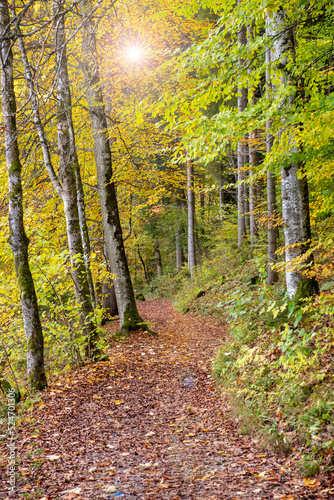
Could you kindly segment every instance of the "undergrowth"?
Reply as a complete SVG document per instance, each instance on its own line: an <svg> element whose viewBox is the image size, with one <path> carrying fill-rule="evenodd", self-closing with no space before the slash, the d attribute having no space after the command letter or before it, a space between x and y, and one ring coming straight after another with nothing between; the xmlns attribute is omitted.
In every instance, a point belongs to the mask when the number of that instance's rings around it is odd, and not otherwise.
<svg viewBox="0 0 334 500"><path fill-rule="evenodd" d="M267 286L266 255L260 249L255 255L234 249L223 242L197 272L195 279L191 282L184 275L184 270L166 286L165 296L174 296L175 308L184 313L189 312L214 317L219 321L225 320L228 325L228 333L215 357L212 366L213 373L223 392L228 398L239 421L241 433L256 434L263 447L267 447L284 454L297 449L301 455L299 466L300 473L305 477L334 469L333 449L334 445L334 375L333 367L334 353L334 296L329 280L323 282L319 296L296 303L289 299L285 291L284 277L274 286Z"/></svg>

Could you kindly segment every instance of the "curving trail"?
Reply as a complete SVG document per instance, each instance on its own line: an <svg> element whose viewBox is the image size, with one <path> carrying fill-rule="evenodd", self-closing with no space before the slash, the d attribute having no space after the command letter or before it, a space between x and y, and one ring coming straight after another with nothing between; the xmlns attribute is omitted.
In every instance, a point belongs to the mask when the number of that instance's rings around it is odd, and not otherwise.
<svg viewBox="0 0 334 500"><path fill-rule="evenodd" d="M140 314L151 322L153 329L159 333L159 337L150 337L144 333L134 334L123 343L111 341L110 361L77 369L43 393L42 402L37 405L20 428L18 448L20 479L17 486L17 499L78 500L117 498L127 500L192 499L196 500L239 499L308 499L334 498L320 478L306 484L291 472L291 461L260 450L251 438L238 435L236 423L228 416L228 408L216 390L210 375L211 359L225 331L205 320L179 314L173 310L171 301L156 301L139 303ZM6 498L6 493L0 493L0 498ZM116 325L111 325L108 330L116 329Z"/></svg>

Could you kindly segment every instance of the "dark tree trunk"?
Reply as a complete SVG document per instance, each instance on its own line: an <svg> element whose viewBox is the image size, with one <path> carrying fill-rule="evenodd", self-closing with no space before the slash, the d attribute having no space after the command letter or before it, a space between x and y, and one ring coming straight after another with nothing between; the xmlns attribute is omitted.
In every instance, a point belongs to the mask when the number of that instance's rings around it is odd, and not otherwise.
<svg viewBox="0 0 334 500"><path fill-rule="evenodd" d="M184 264L186 260L184 254L182 242L182 237L184 233L184 229L181 222L182 218L180 212L183 211L182 204L182 200L178 197L175 198L176 212L176 268L178 273L181 269L182 265Z"/></svg>
<svg viewBox="0 0 334 500"><path fill-rule="evenodd" d="M196 264L195 243L195 208L194 185L194 171L193 164L189 158L187 161L187 190L188 212L188 264L191 276L193 279Z"/></svg>
<svg viewBox="0 0 334 500"><path fill-rule="evenodd" d="M108 281L110 282L104 282L103 284L102 291L102 295L103 299L102 302L102 306L105 310L106 314L112 317L117 316L118 314L118 310L115 291L113 284L113 280Z"/></svg>
<svg viewBox="0 0 334 500"><path fill-rule="evenodd" d="M89 19L85 24L85 30L82 48L83 54L81 65L85 80L87 104L94 138L94 150L97 173L97 180L101 209L103 225L112 273L116 276L114 283L119 313L121 329L124 333L142 328L142 320L138 312L130 275L126 258L119 215L113 175L111 154L104 103L99 75L95 33ZM86 14L89 7L89 1L83 1L82 6L82 14Z"/></svg>
<svg viewBox="0 0 334 500"><path fill-rule="evenodd" d="M156 263L157 273L157 274L159 278L162 274L162 263L160 250L159 245L159 241L157 237L154 237L154 246Z"/></svg>
<svg viewBox="0 0 334 500"><path fill-rule="evenodd" d="M102 298L102 306L105 310L106 314L112 316L118 316L118 308L114 284L113 280L111 278L103 283L101 292ZM108 257L107 249L108 248L104 247L103 252L106 263L107 269L110 273L111 270L110 265L110 261Z"/></svg>
<svg viewBox="0 0 334 500"><path fill-rule="evenodd" d="M3 121L5 133L5 152L9 185L9 226L10 230L9 241L13 254L16 274L19 286L24 326L27 344L27 371L30 387L33 392L44 389L47 385L44 364L43 334L39 315L37 299L33 280L29 265L28 254L28 247L29 241L25 233L23 219L23 197L21 179L22 166L20 160L17 139L16 110L16 102L13 77L13 56L11 46L11 39L1 41L1 86ZM0 37L5 33L10 22L8 1L1 1L0 6Z"/></svg>
<svg viewBox="0 0 334 500"><path fill-rule="evenodd" d="M137 244L137 249L139 258L141 262L143 268L145 280L146 280L147 284L149 284L149 277L145 263L140 252L139 244L138 246Z"/></svg>

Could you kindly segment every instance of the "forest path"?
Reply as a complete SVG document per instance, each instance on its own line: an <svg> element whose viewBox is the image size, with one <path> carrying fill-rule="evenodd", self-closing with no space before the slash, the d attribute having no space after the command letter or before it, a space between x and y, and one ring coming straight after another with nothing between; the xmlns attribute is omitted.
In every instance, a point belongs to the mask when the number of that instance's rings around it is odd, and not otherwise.
<svg viewBox="0 0 334 500"><path fill-rule="evenodd" d="M210 376L211 359L225 332L209 321L179 314L173 310L171 302L157 300L139 303L140 312L160 335L155 337L142 333L134 334L124 342L111 342L110 361L86 366L73 371L66 379L59 381L42 394L42 401L30 414L19 430L18 448L20 479L17 485L17 498L53 500L130 499L154 500L165 499L275 499L328 498L317 480L309 480L307 485L291 473L289 460L261 451L250 438L238 435L236 425L228 415L228 411ZM111 332L116 325L107 327Z"/></svg>

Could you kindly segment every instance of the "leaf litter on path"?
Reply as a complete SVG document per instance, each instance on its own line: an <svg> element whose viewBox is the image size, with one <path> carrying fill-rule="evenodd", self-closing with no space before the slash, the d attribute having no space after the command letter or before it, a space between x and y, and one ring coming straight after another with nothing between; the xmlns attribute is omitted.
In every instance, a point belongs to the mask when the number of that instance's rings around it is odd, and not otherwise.
<svg viewBox="0 0 334 500"><path fill-rule="evenodd" d="M61 380L42 393L42 405L34 407L18 430L17 454L19 458L16 498L60 500L94 500L114 498L145 500L172 499L213 500L224 499L317 499L334 498L329 481L303 480L295 475L287 459L259 449L251 438L239 435L236 422L229 416L229 409L217 390L210 375L211 360L224 334L224 330L210 321L176 313L170 301L156 300L138 303L140 312L144 319L151 322L159 336L153 337L143 332L134 333L123 342L110 341L110 361L92 364L73 370L68 378ZM0 498L7 498L6 475L2 473ZM117 330L117 323L106 327L111 334Z"/></svg>

